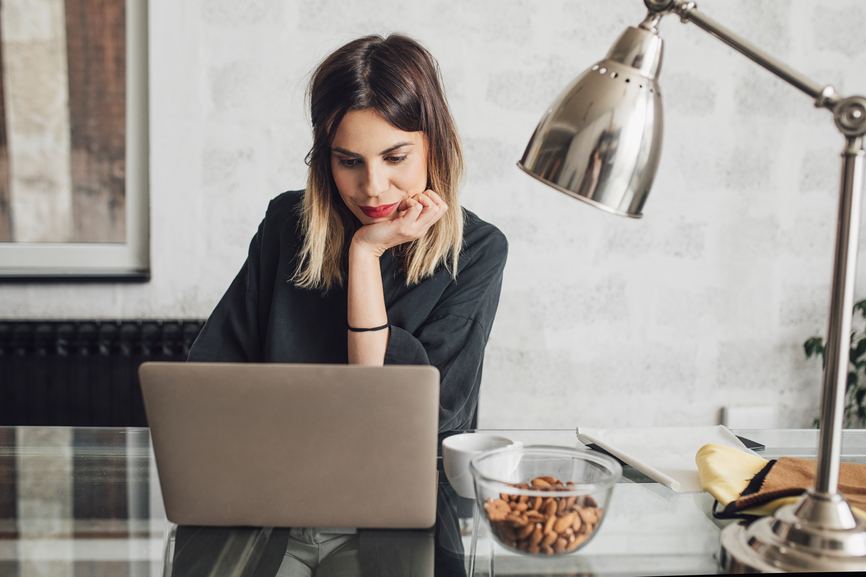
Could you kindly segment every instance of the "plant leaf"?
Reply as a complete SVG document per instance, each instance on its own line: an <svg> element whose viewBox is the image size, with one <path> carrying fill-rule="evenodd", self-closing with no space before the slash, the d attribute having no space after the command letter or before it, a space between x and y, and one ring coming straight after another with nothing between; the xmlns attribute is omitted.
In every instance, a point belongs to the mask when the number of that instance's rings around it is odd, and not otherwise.
<svg viewBox="0 0 866 577"><path fill-rule="evenodd" d="M812 337L805 341L804 348L806 359L816 355L821 355L823 358L824 350L823 338L819 336Z"/></svg>
<svg viewBox="0 0 866 577"><path fill-rule="evenodd" d="M849 356L850 361L856 364L858 359L863 356L864 353L866 353L866 339L860 339L856 344L856 346L852 340L852 347Z"/></svg>
<svg viewBox="0 0 866 577"><path fill-rule="evenodd" d="M858 383L858 376L856 372L852 371L848 373L846 383L846 391L849 391L852 387L856 387Z"/></svg>

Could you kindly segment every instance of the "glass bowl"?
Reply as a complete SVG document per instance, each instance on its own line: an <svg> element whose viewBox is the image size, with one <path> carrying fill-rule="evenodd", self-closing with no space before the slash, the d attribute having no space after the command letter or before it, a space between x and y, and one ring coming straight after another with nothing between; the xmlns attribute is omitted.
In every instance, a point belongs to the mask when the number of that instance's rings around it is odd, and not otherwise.
<svg viewBox="0 0 866 577"><path fill-rule="evenodd" d="M601 525L615 484L623 474L620 464L612 458L594 451L563 447L537 445L497 449L480 453L470 460L470 470L474 480L477 504L496 541L504 547L514 552L533 555L559 555L577 551L590 541Z"/></svg>

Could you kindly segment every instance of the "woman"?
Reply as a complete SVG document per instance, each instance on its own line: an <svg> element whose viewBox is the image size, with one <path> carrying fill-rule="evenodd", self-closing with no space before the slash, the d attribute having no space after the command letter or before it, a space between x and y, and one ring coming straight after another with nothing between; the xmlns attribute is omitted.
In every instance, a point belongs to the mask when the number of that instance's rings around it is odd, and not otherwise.
<svg viewBox="0 0 866 577"><path fill-rule="evenodd" d="M483 353L497 308L508 243L500 231L459 206L457 197L463 162L459 139L440 84L436 62L424 48L405 36L391 35L386 40L376 35L355 40L330 55L316 71L309 86L314 143L308 156L309 174L305 191L284 193L273 200L250 246L248 259L203 328L190 353L190 361L435 365L441 374L439 431L469 428L476 412Z"/></svg>
<svg viewBox="0 0 866 577"><path fill-rule="evenodd" d="M247 261L208 320L190 352L190 361L435 365L441 376L439 430L444 431L471 427L476 413L483 355L498 303L508 244L500 231L459 206L457 195L463 164L459 139L439 82L437 64L428 52L411 39L394 34L385 39L374 35L348 43L326 59L315 72L310 87L313 146L308 156L309 174L306 190L284 193L271 201L265 217L251 243ZM280 575L321 575L358 574L364 552L353 530L296 528L274 532L260 565ZM226 536L197 536L200 546L218 549Z"/></svg>

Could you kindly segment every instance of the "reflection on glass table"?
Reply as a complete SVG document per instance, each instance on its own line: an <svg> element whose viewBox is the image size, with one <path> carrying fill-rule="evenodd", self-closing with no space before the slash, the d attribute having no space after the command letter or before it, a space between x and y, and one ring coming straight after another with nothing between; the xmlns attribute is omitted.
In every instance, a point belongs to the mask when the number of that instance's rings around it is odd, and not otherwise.
<svg viewBox="0 0 866 577"><path fill-rule="evenodd" d="M34 575L95 576L275 575L292 536L289 529L177 527L166 520L147 429L97 429L22 427L0 429L0 576L29 576ZM615 490L599 532L587 546L576 553L552 559L514 554L494 544L484 520L473 518L473 501L457 496L446 480L441 464L436 526L426 531L362 530L342 536L338 552L356 575L469 575L471 567L476 575L521 575L542 573L552 575L704 574L718 572L716 557L722 523L711 516L712 499L707 493L677 494L627 467ZM817 431L756 430L735 432L767 445L761 456L770 459L783 456L816 457ZM501 430L494 433L525 443L580 447L573 429L563 430ZM844 431L842 460L866 463L866 431ZM470 555L473 528L478 530L476 556Z"/></svg>

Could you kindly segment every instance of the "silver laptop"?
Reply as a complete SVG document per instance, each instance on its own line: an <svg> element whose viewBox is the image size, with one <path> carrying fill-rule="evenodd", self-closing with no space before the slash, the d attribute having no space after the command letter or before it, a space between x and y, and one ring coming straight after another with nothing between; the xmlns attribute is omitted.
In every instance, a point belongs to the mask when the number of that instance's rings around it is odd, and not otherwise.
<svg viewBox="0 0 866 577"><path fill-rule="evenodd" d="M199 363L143 363L139 373L167 517L173 523L187 525L232 526L426 528L435 523L437 488L436 462L440 373L434 366L369 367L338 365Z"/></svg>

